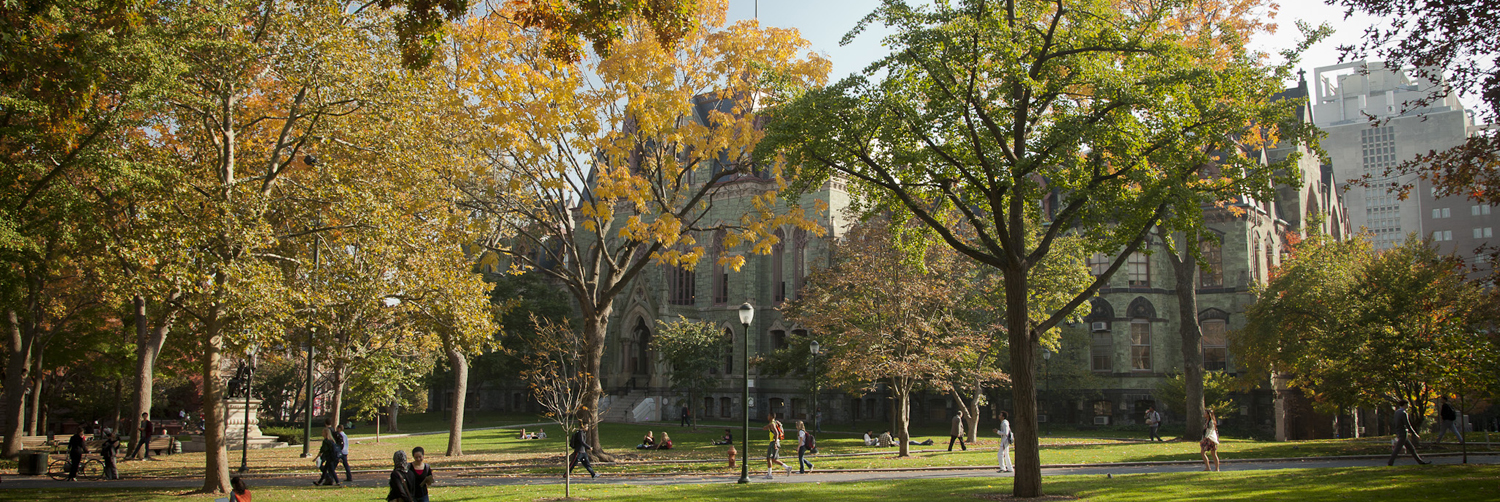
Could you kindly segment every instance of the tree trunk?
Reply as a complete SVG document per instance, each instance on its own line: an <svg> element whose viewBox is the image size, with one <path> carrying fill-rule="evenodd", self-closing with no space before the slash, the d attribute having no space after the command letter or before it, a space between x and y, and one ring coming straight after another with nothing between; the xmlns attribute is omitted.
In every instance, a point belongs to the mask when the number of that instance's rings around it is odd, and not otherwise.
<svg viewBox="0 0 1500 502"><path fill-rule="evenodd" d="M26 427L32 435L45 435L40 432L39 426L41 399L44 382L43 362L44 348L33 345L33 352L35 356L35 361L31 366L33 370L31 373L32 381L30 400L27 410L29 416Z"/></svg>
<svg viewBox="0 0 1500 502"><path fill-rule="evenodd" d="M3 447L0 455L7 459L14 459L21 450L22 420L25 397L24 391L30 369L32 336L23 336L21 325L15 309L8 309L6 314L9 325L9 351L10 355L5 376L4 395L4 420L5 426Z"/></svg>
<svg viewBox="0 0 1500 502"><path fill-rule="evenodd" d="M910 457L909 432L910 390L905 388L900 379L894 377L892 389L895 396L895 411L893 418L895 430L898 436L899 448L898 457Z"/></svg>
<svg viewBox="0 0 1500 502"><path fill-rule="evenodd" d="M399 404L393 403L388 406L387 419L388 417L387 431L391 433L399 432L398 421L397 417L399 410Z"/></svg>
<svg viewBox="0 0 1500 502"><path fill-rule="evenodd" d="M335 361L333 376L333 387L332 408L330 417L334 425L342 424L342 411L343 400L347 379L346 372L348 364L344 359L340 358Z"/></svg>
<svg viewBox="0 0 1500 502"><path fill-rule="evenodd" d="M462 430L466 400L466 396L468 373L468 362L465 357L452 342L448 339L446 350L454 376L453 386L455 394L449 428L449 438L446 455L450 457L462 456Z"/></svg>
<svg viewBox="0 0 1500 502"><path fill-rule="evenodd" d="M146 299L142 296L138 295L133 298L136 321L137 341L137 360L135 380L134 413L131 417L132 431L143 413L149 413L152 407L154 376L154 365L177 314L178 309L167 302L163 302L162 311L153 329L147 313ZM132 433L128 451L133 449L139 435ZM177 293L170 294L168 299L175 299ZM120 429L118 433L124 433L127 429Z"/></svg>
<svg viewBox="0 0 1500 502"><path fill-rule="evenodd" d="M615 460L613 456L603 450L599 435L599 421L603 413L599 408L599 402L603 395L602 383L600 379L608 315L612 308L607 304L600 309L585 317L584 324L585 345L584 350L584 369L590 377L582 403L588 423L594 425L588 429L587 435L592 455L600 461L610 462Z"/></svg>
<svg viewBox="0 0 1500 502"><path fill-rule="evenodd" d="M1004 271L1004 285L1006 294L1007 324L1011 362L1012 399L1014 408L1012 428L1015 439L1015 470L1013 496L1018 497L1037 497L1042 495L1038 439L1035 379L1035 357L1038 347L1038 336L1031 329L1028 311L1028 271L1020 267L1009 267Z"/></svg>
<svg viewBox="0 0 1500 502"><path fill-rule="evenodd" d="M1202 350L1202 332L1197 320L1196 288L1198 265L1192 257L1189 246L1197 243L1196 233L1189 233L1179 245L1182 249L1167 254L1173 268L1175 280L1175 293L1178 301L1179 330L1185 389L1185 401L1183 410L1185 427L1182 439L1196 441L1201 439L1204 428L1204 376Z"/></svg>
<svg viewBox="0 0 1500 502"><path fill-rule="evenodd" d="M205 458L205 478L200 493L226 493L230 488L229 466L225 441L226 425L224 414L227 410L222 404L223 396L223 386L220 369L223 348L222 325L219 307L211 307L210 314L205 324L202 345L203 350L201 370L205 427L204 439L206 451ZM224 287L221 276L219 286Z"/></svg>

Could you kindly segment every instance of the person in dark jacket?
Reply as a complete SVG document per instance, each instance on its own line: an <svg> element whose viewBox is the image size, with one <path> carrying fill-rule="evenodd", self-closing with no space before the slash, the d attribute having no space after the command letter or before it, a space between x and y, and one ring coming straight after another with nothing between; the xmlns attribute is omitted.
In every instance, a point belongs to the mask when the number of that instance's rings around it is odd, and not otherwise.
<svg viewBox="0 0 1500 502"><path fill-rule="evenodd" d="M115 457L119 442L117 435L112 431L105 431L105 441L101 446L99 452L103 460L104 466L104 478L108 480L119 480Z"/></svg>
<svg viewBox="0 0 1500 502"><path fill-rule="evenodd" d="M67 450L69 461L69 465L67 481L76 481L76 476L82 464L82 458L86 451L86 445L83 430L80 428L74 435L70 437Z"/></svg>
<svg viewBox="0 0 1500 502"><path fill-rule="evenodd" d="M141 418L138 422L139 437L135 439L135 445L125 457L127 459L134 458L139 454L141 458L149 460L150 456L149 442L154 433L154 425L149 419L149 413L142 413Z"/></svg>
<svg viewBox="0 0 1500 502"><path fill-rule="evenodd" d="M1388 466L1392 466L1402 450L1406 449L1419 464L1425 465L1431 463L1421 458L1417 451L1412 439L1420 441L1420 437L1411 425L1407 412L1408 402L1404 400L1399 400L1393 416L1392 427L1395 431L1396 436L1391 455L1388 461Z"/></svg>
<svg viewBox="0 0 1500 502"><path fill-rule="evenodd" d="M334 440L330 429L324 427L323 432L323 438L319 453L319 457L321 460L321 470L322 474L319 480L313 483L318 486L331 484L341 486L336 473L336 469L339 457L340 448Z"/></svg>
<svg viewBox="0 0 1500 502"><path fill-rule="evenodd" d="M428 487L434 482L433 468L424 462L425 454L425 450L421 447L415 447L411 450L413 459L409 466L412 476L412 497L414 502L429 502Z"/></svg>
<svg viewBox="0 0 1500 502"><path fill-rule="evenodd" d="M597 478L597 473L592 469L588 451L588 442L586 432L588 425L586 422L580 422L580 428L573 433L570 438L570 445L573 450L569 460L569 472L571 472L580 462L590 474L592 478Z"/></svg>
<svg viewBox="0 0 1500 502"><path fill-rule="evenodd" d="M1441 421L1440 434L1436 439L1433 444L1441 444L1443 439L1448 432L1452 431L1457 435L1460 445L1464 443L1465 439L1458 422L1458 414L1454 408L1450 405L1448 396L1441 397L1440 415Z"/></svg>
<svg viewBox="0 0 1500 502"><path fill-rule="evenodd" d="M397 501L402 502L414 502L411 491L413 480L404 451L398 450L393 455L394 468L390 475L389 485L390 489L386 498L387 502Z"/></svg>

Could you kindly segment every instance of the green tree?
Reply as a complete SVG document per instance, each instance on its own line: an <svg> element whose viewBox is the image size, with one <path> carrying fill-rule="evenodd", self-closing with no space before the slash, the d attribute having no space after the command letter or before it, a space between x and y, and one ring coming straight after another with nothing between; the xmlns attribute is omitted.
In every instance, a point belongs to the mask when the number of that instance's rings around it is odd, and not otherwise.
<svg viewBox="0 0 1500 502"><path fill-rule="evenodd" d="M924 222L951 248L1002 273L1006 303L1006 325L1017 429L1016 496L1042 495L1036 430L1035 359L1042 336L1101 288L1158 225L1175 231L1174 219L1190 218L1205 199L1217 202L1247 195L1269 198L1278 175L1296 172L1296 155L1271 165L1260 164L1256 148L1278 139L1309 140L1313 129L1295 118L1295 103L1269 101L1290 75L1288 66L1269 68L1232 35L1185 37L1175 27L1173 12L1195 6L1191 1L1141 13L1100 1L1010 2L971 0L914 8L898 0L888 0L864 23L881 22L897 30L884 43L892 52L865 71L826 88L801 93L792 103L773 111L761 158L784 152L801 188L819 186L834 175L849 179L853 191ZM1082 235L1089 251L1120 254L1089 287L1064 293L1070 300L1053 313L1034 316L1030 306L1034 268L1051 253L1060 237Z"/></svg>
<svg viewBox="0 0 1500 502"><path fill-rule="evenodd" d="M1203 372L1201 387L1202 398L1205 403L1203 409L1213 411L1216 417L1230 417L1237 408L1230 395L1235 389L1234 378L1221 371ZM1187 379L1184 374L1176 373L1161 381L1156 388L1156 395L1166 402L1171 403L1185 402L1188 396ZM1187 428L1198 427L1199 431L1195 434L1190 429L1186 432L1201 437L1203 422L1201 418L1195 422L1184 421ZM1201 416L1201 411L1188 410L1183 413L1197 413Z"/></svg>
<svg viewBox="0 0 1500 502"><path fill-rule="evenodd" d="M674 389L687 394L688 403L697 403L702 393L719 385L721 378L718 371L723 367L724 354L730 342L714 323L690 320L680 316L678 321L658 322L658 330L651 342L652 348L671 367L670 382Z"/></svg>

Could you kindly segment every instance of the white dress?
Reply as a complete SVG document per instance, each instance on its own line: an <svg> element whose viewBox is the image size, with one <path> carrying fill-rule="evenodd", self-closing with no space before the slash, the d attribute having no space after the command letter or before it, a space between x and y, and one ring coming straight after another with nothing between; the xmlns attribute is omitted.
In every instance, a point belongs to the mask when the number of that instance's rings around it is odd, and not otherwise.
<svg viewBox="0 0 1500 502"><path fill-rule="evenodd" d="M1012 432L1008 420L1002 420L998 429L1000 437L1000 446L997 455L1000 471L1009 472L1013 470L1013 465L1010 458L1009 452L1012 441Z"/></svg>

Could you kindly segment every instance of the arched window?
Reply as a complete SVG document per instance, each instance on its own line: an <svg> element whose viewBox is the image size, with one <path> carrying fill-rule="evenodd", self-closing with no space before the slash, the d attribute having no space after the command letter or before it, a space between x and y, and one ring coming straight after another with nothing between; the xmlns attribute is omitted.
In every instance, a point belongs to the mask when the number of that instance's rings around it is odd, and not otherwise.
<svg viewBox="0 0 1500 502"><path fill-rule="evenodd" d="M1260 269L1260 251L1261 253L1260 239L1258 235L1253 235L1251 252L1249 258L1249 283L1254 284L1259 283L1261 278Z"/></svg>
<svg viewBox="0 0 1500 502"><path fill-rule="evenodd" d="M1267 281L1269 281L1271 272L1275 266L1275 262L1274 239L1269 235L1267 235L1265 241L1265 268L1267 277Z"/></svg>
<svg viewBox="0 0 1500 502"><path fill-rule="evenodd" d="M734 334L732 330L726 329L724 333L724 345L723 370L725 375L731 375L734 369Z"/></svg>
<svg viewBox="0 0 1500 502"><path fill-rule="evenodd" d="M783 275L784 243L784 233L779 229L773 233L776 239L776 243L772 245L771 262L771 282L773 290L773 301L779 303L786 299L786 283Z"/></svg>
<svg viewBox="0 0 1500 502"><path fill-rule="evenodd" d="M629 370L631 374L642 375L650 373L651 360L650 355L650 349L651 333L643 318L637 318L637 322L633 330L633 343L630 352L630 359Z"/></svg>
<svg viewBox="0 0 1500 502"><path fill-rule="evenodd" d="M800 293L807 273L805 261L806 257L806 250L808 242L808 235L806 230L798 227L793 234L793 284L792 299L800 298Z"/></svg>

